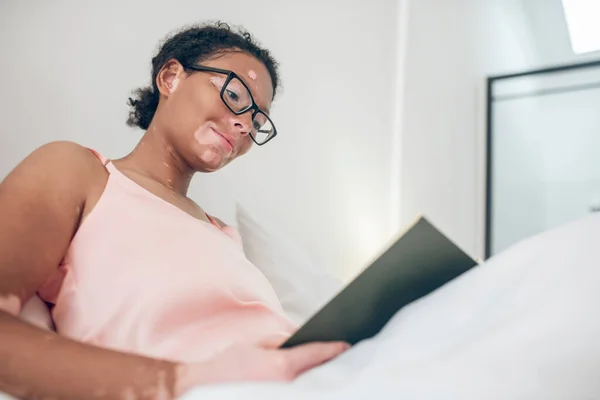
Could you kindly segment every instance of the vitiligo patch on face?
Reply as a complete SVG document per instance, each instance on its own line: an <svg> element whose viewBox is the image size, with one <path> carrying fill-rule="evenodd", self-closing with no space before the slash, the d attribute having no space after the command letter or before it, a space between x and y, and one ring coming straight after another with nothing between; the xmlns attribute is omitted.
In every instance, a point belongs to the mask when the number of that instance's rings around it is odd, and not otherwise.
<svg viewBox="0 0 600 400"><path fill-rule="evenodd" d="M248 73L248 76L253 80L255 80L257 77L257 75L255 71L254 70L250 70Z"/></svg>

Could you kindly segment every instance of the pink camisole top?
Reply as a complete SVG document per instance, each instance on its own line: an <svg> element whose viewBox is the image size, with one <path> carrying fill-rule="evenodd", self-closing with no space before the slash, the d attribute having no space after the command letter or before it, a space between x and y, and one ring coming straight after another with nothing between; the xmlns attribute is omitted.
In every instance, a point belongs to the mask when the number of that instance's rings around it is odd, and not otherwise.
<svg viewBox="0 0 600 400"><path fill-rule="evenodd" d="M221 227L213 220L208 223L195 218L140 186L123 174L105 158L94 152L109 172L107 184L97 204L81 224L55 274L37 292L42 299L53 304L52 314L57 333L82 342L116 350L182 362L203 361L234 343L275 343L290 335L297 328L285 315L273 288L261 272L244 256L240 234L232 227Z"/></svg>

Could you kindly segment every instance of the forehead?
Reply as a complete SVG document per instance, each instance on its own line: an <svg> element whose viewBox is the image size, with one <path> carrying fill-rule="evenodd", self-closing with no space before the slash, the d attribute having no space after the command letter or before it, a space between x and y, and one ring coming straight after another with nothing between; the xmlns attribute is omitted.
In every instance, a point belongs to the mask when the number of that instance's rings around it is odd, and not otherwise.
<svg viewBox="0 0 600 400"><path fill-rule="evenodd" d="M261 109L265 110L269 110L273 96L273 89L270 75L264 64L252 56L242 52L231 52L214 59L208 60L202 64L209 66L233 71L239 76L250 89L255 100Z"/></svg>

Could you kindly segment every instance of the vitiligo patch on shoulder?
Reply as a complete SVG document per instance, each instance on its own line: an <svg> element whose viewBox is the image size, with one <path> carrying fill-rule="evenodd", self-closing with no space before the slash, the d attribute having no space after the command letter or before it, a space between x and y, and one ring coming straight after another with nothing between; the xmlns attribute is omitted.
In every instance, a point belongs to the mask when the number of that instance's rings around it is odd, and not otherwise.
<svg viewBox="0 0 600 400"><path fill-rule="evenodd" d="M16 316L20 313L21 307L21 301L19 297L13 294L0 294L0 309L12 315Z"/></svg>

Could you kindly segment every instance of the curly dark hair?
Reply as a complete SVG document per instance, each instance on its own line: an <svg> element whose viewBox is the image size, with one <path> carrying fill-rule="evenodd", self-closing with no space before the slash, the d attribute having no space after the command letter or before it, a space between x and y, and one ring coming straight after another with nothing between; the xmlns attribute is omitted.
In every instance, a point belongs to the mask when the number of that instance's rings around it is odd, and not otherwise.
<svg viewBox="0 0 600 400"><path fill-rule="evenodd" d="M240 51L245 52L255 57L265 65L271 77L274 97L279 83L278 64L267 49L262 48L252 37L250 33L241 28L233 29L229 24L219 21L186 27L167 36L158 53L152 60L152 85L147 87L139 88L134 91L134 97L129 99L130 110L127 125L147 130L155 114L159 100L159 93L156 83L157 75L166 62L175 58L185 65L192 65L231 51Z"/></svg>

